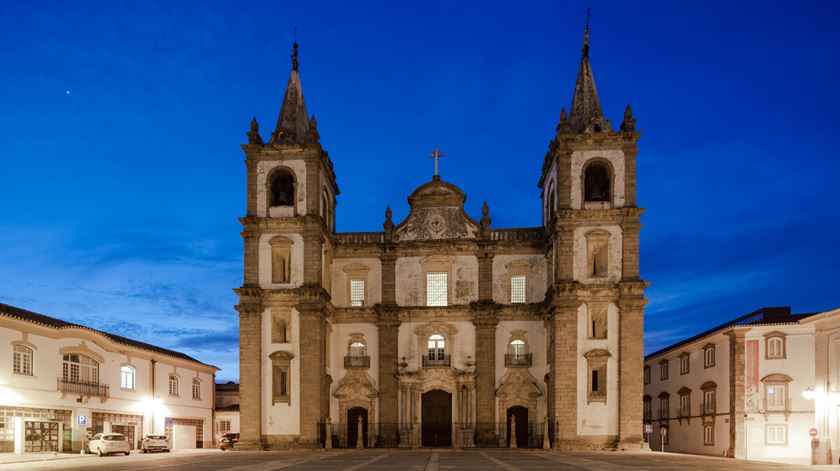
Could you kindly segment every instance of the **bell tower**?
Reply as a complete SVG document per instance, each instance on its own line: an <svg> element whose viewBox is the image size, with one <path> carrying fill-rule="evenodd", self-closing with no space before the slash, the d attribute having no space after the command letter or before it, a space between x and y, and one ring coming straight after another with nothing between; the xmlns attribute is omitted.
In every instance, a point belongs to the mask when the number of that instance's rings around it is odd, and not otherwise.
<svg viewBox="0 0 840 471"><path fill-rule="evenodd" d="M247 144L242 145L245 156L247 191L246 216L240 219L244 244L244 264L243 285L235 290L239 297L240 339L241 449L260 449L294 445L313 446L318 442L317 426L327 417L328 387L326 348L327 322L330 310L330 282L328 274L331 236L335 229L335 210L338 187L329 154L321 147L316 118L308 116L299 74L298 45L296 41L293 46L291 70L275 128L267 142L263 142L256 117L251 121Z"/></svg>
<svg viewBox="0 0 840 471"><path fill-rule="evenodd" d="M636 168L637 142L641 134L635 130L635 120L628 104L619 130L614 130L601 109L590 61L588 16L582 53L570 110L562 109L556 135L549 145L538 186L542 191L542 211L547 240L548 292L548 335L550 371L548 381L549 416L554 422L554 438L561 448L575 449L590 446L642 447L642 394L644 289L647 285L639 277L639 240L641 208L636 207Z"/></svg>

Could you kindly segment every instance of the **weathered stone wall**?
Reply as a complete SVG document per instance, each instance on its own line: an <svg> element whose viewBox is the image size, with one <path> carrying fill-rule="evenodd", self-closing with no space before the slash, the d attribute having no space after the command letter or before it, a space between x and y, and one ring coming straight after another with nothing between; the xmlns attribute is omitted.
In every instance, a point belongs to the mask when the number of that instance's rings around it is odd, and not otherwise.
<svg viewBox="0 0 840 471"><path fill-rule="evenodd" d="M622 256L623 250L622 241L622 232L620 226L610 225L603 226L587 226L574 228L574 279L579 281L583 284L597 282L602 284L605 280L594 280L588 277L588 258L586 234L594 230L600 230L609 232L609 266L607 279L611 283L615 283L621 281L622 277Z"/></svg>
<svg viewBox="0 0 840 471"><path fill-rule="evenodd" d="M333 305L337 307L350 307L349 290L349 279L345 271L348 266L353 265L363 265L368 268L366 279L365 306L372 306L382 302L382 264L380 258L344 258L338 259L334 258L331 268L331 276L332 284L331 295Z"/></svg>
<svg viewBox="0 0 840 471"><path fill-rule="evenodd" d="M516 255L496 255L493 259L493 271L492 275L493 285L493 301L500 304L510 304L510 283L507 269L507 265L514 261L519 260L525 261L531 265L531 269L526 286L526 303L537 303L541 302L545 299L545 295L547 279L547 263L544 255L532 255L528 256Z"/></svg>
<svg viewBox="0 0 840 471"><path fill-rule="evenodd" d="M280 234L272 233L263 233L259 238L259 264L258 269L260 286L267 289L272 288L291 288L299 286L303 283L304 245L303 239L299 234L287 233ZM293 241L291 249L290 283L272 283L272 248L269 241L278 234Z"/></svg>
<svg viewBox="0 0 840 471"><path fill-rule="evenodd" d="M424 296L425 290L425 280L420 262L424 257L401 257L396 260L396 301L399 306L424 306L427 302ZM459 305L468 304L478 299L478 263L475 256L451 256L452 266L450 273L449 305Z"/></svg>
<svg viewBox="0 0 840 471"><path fill-rule="evenodd" d="M589 315L586 304L582 304L578 309L577 333L578 337L577 400L578 433L583 436L613 436L619 434L619 403L620 399L619 380L619 357L618 353L619 339L619 312L615 304L610 303L607 309L607 322L608 330L606 339L599 339L589 338L588 325ZM606 402L588 402L588 376L590 372L584 355L588 352L596 349L603 349L610 352L610 356L607 361L607 393Z"/></svg>

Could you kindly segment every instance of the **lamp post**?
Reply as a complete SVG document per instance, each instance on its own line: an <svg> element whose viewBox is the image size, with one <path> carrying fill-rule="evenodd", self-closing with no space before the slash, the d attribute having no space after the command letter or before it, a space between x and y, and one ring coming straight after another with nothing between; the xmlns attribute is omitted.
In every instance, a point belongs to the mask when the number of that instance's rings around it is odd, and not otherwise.
<svg viewBox="0 0 840 471"><path fill-rule="evenodd" d="M814 401L814 418L815 426L808 431L811 438L811 464L831 464L830 441L828 437L828 411L830 393L823 387L819 386L816 390L811 386L802 391L802 397L809 401Z"/></svg>

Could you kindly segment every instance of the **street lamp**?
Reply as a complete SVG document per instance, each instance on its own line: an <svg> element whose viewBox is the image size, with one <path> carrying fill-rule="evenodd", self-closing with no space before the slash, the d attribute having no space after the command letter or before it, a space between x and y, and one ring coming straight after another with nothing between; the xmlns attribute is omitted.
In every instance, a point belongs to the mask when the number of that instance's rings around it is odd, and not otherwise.
<svg viewBox="0 0 840 471"><path fill-rule="evenodd" d="M803 398L810 401L814 399L816 395L814 388L808 387L802 393Z"/></svg>

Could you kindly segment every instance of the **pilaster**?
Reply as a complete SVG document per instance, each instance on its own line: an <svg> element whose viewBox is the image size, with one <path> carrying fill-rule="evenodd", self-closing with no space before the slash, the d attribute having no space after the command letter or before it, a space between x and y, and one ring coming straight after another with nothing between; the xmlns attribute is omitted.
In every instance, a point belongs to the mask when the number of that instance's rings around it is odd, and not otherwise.
<svg viewBox="0 0 840 471"><path fill-rule="evenodd" d="M379 352L379 369L378 373L379 395L379 409L380 437L384 447L396 447L400 444L398 440L399 402L399 382L397 377L398 359L398 331L400 323L397 310L392 307L383 307L381 305L377 307L377 321Z"/></svg>
<svg viewBox="0 0 840 471"><path fill-rule="evenodd" d="M553 324L552 328L554 336L554 348L550 371L553 389L553 407L556 426L555 440L559 448L574 448L578 445L577 422L577 376L579 357L577 349L578 345L577 331L578 309L580 302L574 292L574 285L557 285L552 312L549 317Z"/></svg>
<svg viewBox="0 0 840 471"><path fill-rule="evenodd" d="M262 363L261 340L261 328L262 308L261 304L262 292L259 288L243 288L235 290L240 298L240 303L235 307L239 313L240 380L240 415L241 419L240 436L241 440L237 445L237 450L260 450L263 446L261 424L262 404L261 393Z"/></svg>
<svg viewBox="0 0 840 471"><path fill-rule="evenodd" d="M498 305L490 303L474 303L472 307L476 335L475 344L476 368L476 417L478 441L477 445L481 447L494 447L498 445L495 429L496 413L496 372L495 360L497 315Z"/></svg>
<svg viewBox="0 0 840 471"><path fill-rule="evenodd" d="M479 249L476 255L478 263L478 298L479 302L493 302L493 262L494 254L492 248L480 243Z"/></svg>
<svg viewBox="0 0 840 471"><path fill-rule="evenodd" d="M745 330L733 329L728 332L729 340L729 383L730 411L729 422L730 440L728 454L737 459L746 459L745 425L745 370L746 366L745 351Z"/></svg>
<svg viewBox="0 0 840 471"><path fill-rule="evenodd" d="M646 303L643 294L646 283L622 283L622 292L618 303L619 311L619 409L619 449L643 449L644 443L642 435L643 429L643 398L644 390L642 373L644 366L644 343L643 339L644 325L644 307Z"/></svg>
<svg viewBox="0 0 840 471"><path fill-rule="evenodd" d="M327 412L324 408L325 401L323 396L327 390L326 361L326 309L322 302L315 301L306 301L295 306L299 313L299 321L301 336L299 369L300 383L300 445L306 447L320 447L319 426L327 416Z"/></svg>

